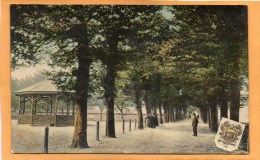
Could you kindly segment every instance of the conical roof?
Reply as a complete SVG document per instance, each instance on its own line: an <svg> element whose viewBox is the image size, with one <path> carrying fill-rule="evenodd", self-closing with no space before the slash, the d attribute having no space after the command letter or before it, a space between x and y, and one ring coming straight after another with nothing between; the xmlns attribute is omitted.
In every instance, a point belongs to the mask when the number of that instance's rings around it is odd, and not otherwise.
<svg viewBox="0 0 260 160"><path fill-rule="evenodd" d="M62 91L58 90L58 89L56 85L51 82L53 81L48 80L44 80L41 82L36 84L20 90L14 93L17 95L28 94L57 94Z"/></svg>

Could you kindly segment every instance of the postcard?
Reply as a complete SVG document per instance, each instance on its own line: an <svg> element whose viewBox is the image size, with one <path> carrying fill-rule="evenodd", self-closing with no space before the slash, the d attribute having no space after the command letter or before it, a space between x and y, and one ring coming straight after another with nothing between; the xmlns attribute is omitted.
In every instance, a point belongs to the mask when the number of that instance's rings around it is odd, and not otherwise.
<svg viewBox="0 0 260 160"><path fill-rule="evenodd" d="M259 123L257 119L259 109L256 104L258 83L257 62L259 49L258 45L259 39L256 35L259 31L259 2L170 2L142 1L132 2L58 1L34 2L13 0L2 2L1 69L1 79L3 159L62 159L66 160L97 159L201 159L257 159L259 146L256 142L259 137Z"/></svg>

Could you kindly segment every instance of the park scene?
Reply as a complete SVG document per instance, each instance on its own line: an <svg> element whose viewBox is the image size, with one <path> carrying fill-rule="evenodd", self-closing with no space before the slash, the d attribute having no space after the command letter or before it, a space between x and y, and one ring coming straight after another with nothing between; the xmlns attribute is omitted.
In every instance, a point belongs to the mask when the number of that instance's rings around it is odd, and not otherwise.
<svg viewBox="0 0 260 160"><path fill-rule="evenodd" d="M12 150L13 154L26 153L98 153L175 154L249 154L249 89L248 66L248 18L246 6L183 6L131 5L10 5L11 27L11 88ZM226 118L244 124L245 128L238 149L230 152L217 147L214 141L222 118Z"/></svg>

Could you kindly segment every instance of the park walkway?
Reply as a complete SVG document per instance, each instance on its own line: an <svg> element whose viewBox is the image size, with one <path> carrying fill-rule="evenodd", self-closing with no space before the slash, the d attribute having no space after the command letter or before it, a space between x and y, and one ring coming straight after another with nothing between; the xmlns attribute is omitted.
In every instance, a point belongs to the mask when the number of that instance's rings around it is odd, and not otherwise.
<svg viewBox="0 0 260 160"><path fill-rule="evenodd" d="M198 137L192 136L193 132L192 131L191 120L186 119L172 123L165 123L154 129L150 128L146 128L143 130L135 130L134 125L132 125L132 129L130 133L126 122L125 134L122 133L122 122L116 122L116 133L117 138L107 138L104 133L105 129L105 121L100 122L100 141L96 141L96 126L94 121L88 123L88 142L91 148L85 149L71 149L68 147L72 141L73 127L50 127L49 146L49 153L156 153L179 154L209 154L213 153L222 154L227 154L242 153L237 151L232 153L223 150L216 147L214 140L216 134L209 129L207 124L200 122L198 128ZM12 138L13 148L15 153L23 153L27 152L32 153L42 153L43 149L44 127L33 127L26 125L16 125L13 122L13 133Z"/></svg>
<svg viewBox="0 0 260 160"><path fill-rule="evenodd" d="M198 132L198 137L194 137L191 124L191 120L183 120L178 122L170 123L166 123L154 129L150 128L146 128L142 131L138 130L134 130L130 133L128 132L125 134L119 134L117 139L111 139L103 137L103 141L98 143L94 146L94 150L98 151L99 148L104 148L107 152L116 153L176 153L180 154L191 153L195 154L198 153L216 153L229 154L229 152L224 151L220 149L215 146L214 140L216 133L214 133L209 129L207 124L199 123Z"/></svg>

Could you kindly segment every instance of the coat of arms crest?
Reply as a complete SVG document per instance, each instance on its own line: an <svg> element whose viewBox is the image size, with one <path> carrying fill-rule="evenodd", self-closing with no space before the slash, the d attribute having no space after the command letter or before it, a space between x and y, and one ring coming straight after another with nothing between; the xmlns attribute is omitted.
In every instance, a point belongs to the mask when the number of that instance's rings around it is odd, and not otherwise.
<svg viewBox="0 0 260 160"><path fill-rule="evenodd" d="M222 119L219 126L218 132L215 139L215 142L217 146L218 147L228 151L232 151L238 148L245 126L244 124L234 121L231 120L226 118L222 118Z"/></svg>

